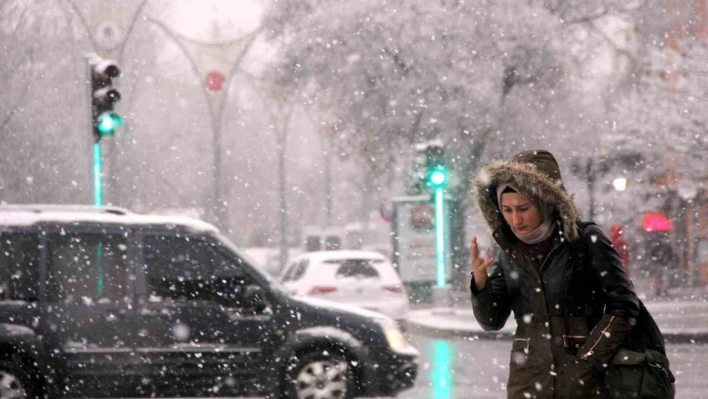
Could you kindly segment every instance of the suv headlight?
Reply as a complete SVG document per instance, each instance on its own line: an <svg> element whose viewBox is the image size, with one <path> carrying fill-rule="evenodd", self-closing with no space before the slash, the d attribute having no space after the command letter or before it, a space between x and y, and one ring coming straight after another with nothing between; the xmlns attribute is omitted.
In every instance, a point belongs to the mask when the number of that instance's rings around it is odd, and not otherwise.
<svg viewBox="0 0 708 399"><path fill-rule="evenodd" d="M418 355L418 351L413 345L408 342L400 328L393 320L381 318L377 320L383 331L389 347L395 352L409 354Z"/></svg>
<svg viewBox="0 0 708 399"><path fill-rule="evenodd" d="M386 338L389 345L392 349L397 350L402 349L409 345L400 329L396 328L387 328L385 331Z"/></svg>

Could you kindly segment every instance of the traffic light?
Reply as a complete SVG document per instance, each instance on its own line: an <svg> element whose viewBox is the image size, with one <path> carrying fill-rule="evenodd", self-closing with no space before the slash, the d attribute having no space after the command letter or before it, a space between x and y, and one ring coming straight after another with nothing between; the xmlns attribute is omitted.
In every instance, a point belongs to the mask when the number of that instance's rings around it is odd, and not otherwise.
<svg viewBox="0 0 708 399"><path fill-rule="evenodd" d="M444 149L441 143L432 143L426 146L425 151L426 166L425 181L426 186L435 189L441 188L445 187L448 181L448 174L446 168Z"/></svg>
<svg viewBox="0 0 708 399"><path fill-rule="evenodd" d="M445 186L447 182L447 173L444 166L435 166L433 169L429 170L427 178L427 185L434 189L441 188Z"/></svg>
<svg viewBox="0 0 708 399"><path fill-rule="evenodd" d="M92 126L94 140L97 142L104 136L113 134L116 128L122 124L122 117L114 111L115 104L120 100L121 96L118 90L113 87L113 79L121 75L121 71L116 61L104 59L95 54L91 54L88 58L90 73L90 79Z"/></svg>
<svg viewBox="0 0 708 399"><path fill-rule="evenodd" d="M415 156L411 170L411 176L412 178L409 193L415 195L434 193L435 189L445 187L449 181L449 172L446 166L445 154L443 144L440 140L432 140L427 142L415 145Z"/></svg>

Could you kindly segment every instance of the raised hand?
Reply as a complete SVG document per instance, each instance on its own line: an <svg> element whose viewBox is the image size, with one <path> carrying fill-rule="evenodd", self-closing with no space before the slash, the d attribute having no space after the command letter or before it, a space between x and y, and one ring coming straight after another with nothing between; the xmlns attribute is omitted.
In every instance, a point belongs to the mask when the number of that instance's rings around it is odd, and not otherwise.
<svg viewBox="0 0 708 399"><path fill-rule="evenodd" d="M487 258L490 249L486 249L481 256L476 236L473 236L471 242L471 253L472 273L474 276L475 285L478 290L483 290L486 286L488 278L487 269L493 262L495 258Z"/></svg>

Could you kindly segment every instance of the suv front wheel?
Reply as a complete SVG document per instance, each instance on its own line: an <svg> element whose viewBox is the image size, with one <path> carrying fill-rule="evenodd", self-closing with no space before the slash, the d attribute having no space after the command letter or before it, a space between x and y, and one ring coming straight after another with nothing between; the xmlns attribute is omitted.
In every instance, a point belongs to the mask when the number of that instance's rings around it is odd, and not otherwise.
<svg viewBox="0 0 708 399"><path fill-rule="evenodd" d="M305 354L299 357L296 365L290 371L288 380L289 384L286 396L287 399L354 399L355 384L352 369L347 359L342 356L322 351L318 351Z"/></svg>
<svg viewBox="0 0 708 399"><path fill-rule="evenodd" d="M38 393L32 388L29 375L22 370L19 365L6 361L0 361L0 399L18 399L35 398Z"/></svg>

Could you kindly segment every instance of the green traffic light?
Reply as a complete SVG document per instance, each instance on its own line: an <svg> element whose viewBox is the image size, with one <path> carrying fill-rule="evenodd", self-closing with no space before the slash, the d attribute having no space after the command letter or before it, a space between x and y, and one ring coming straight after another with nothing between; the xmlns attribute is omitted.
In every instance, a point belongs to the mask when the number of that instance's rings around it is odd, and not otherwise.
<svg viewBox="0 0 708 399"><path fill-rule="evenodd" d="M428 178L428 182L430 186L436 188L441 187L445 185L447 178L446 170L442 167L437 167L430 173Z"/></svg>
<svg viewBox="0 0 708 399"><path fill-rule="evenodd" d="M121 116L116 113L111 112L107 112L100 115L97 120L97 129L101 134L105 135L113 133L117 127L122 125L123 121Z"/></svg>

